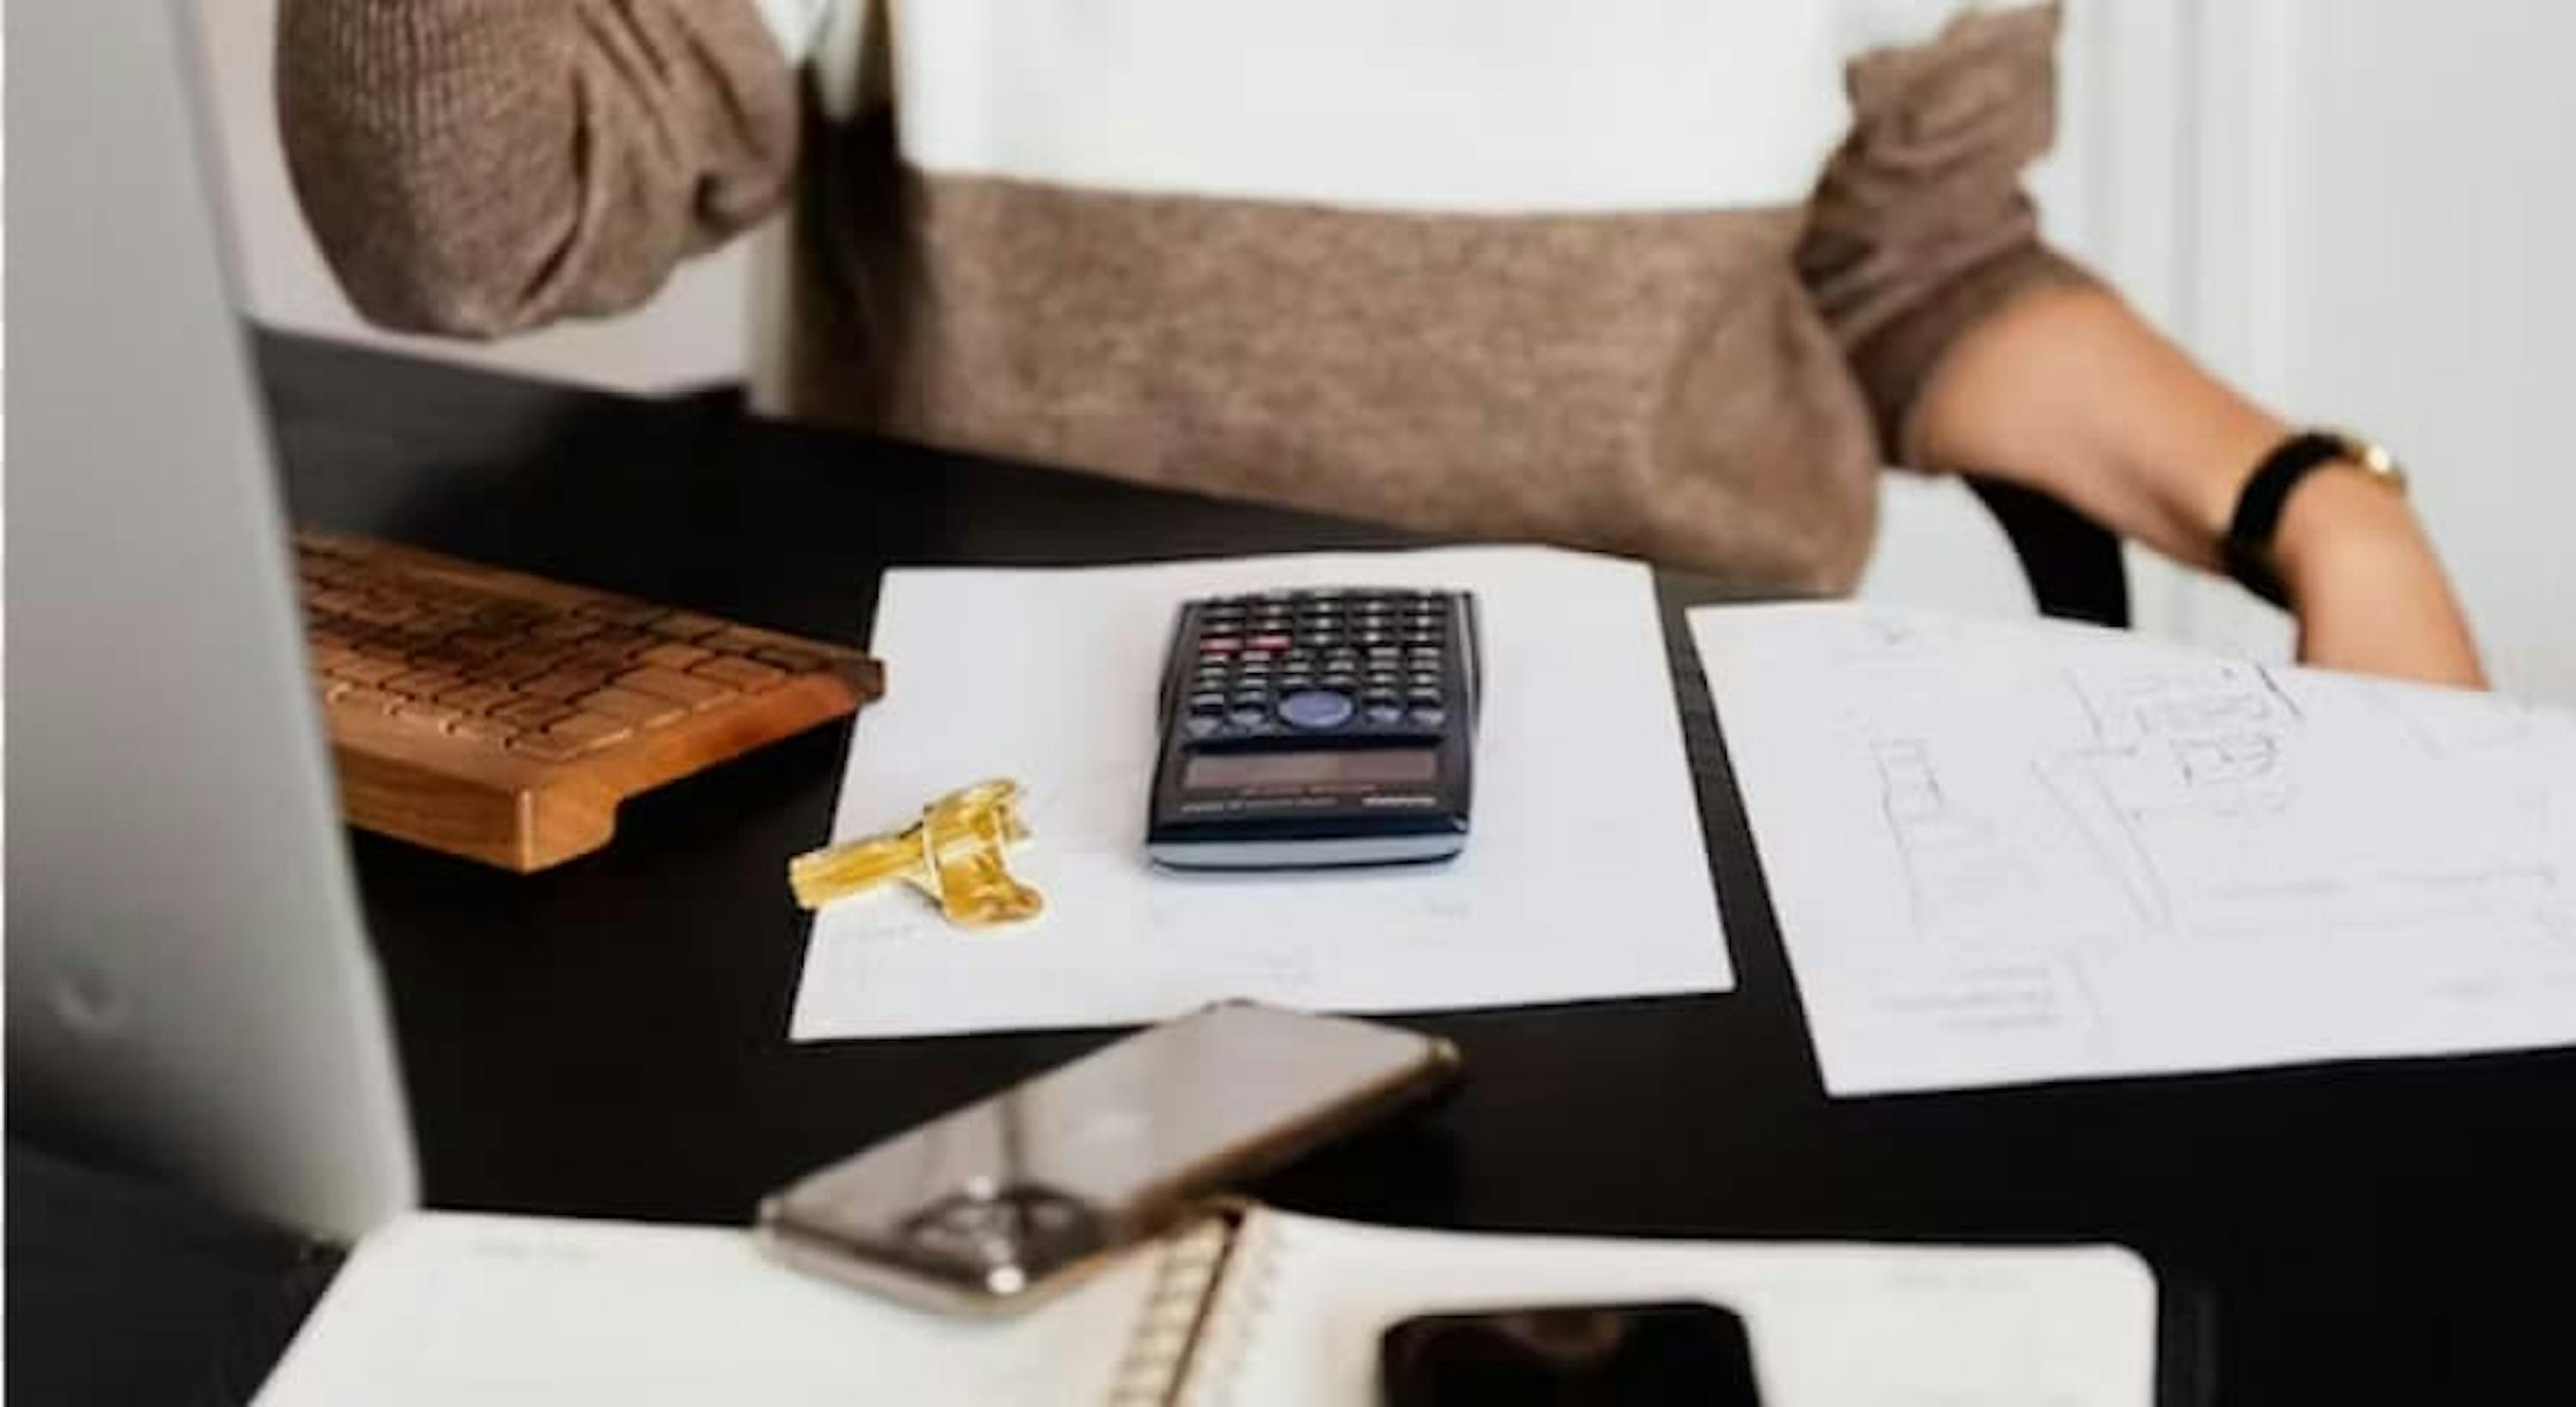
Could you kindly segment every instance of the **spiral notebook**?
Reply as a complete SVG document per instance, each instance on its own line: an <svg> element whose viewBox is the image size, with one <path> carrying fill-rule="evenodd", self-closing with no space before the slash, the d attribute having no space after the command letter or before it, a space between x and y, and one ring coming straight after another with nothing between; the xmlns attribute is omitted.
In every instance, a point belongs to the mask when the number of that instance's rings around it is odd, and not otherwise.
<svg viewBox="0 0 2576 1407"><path fill-rule="evenodd" d="M856 1401L1261 1407L1375 1402L1377 1338L1389 1324L1418 1313L1491 1307L1699 1298L1731 1308L1746 1320L1765 1401L1772 1406L1931 1401L1950 1407L2148 1407L2154 1399L2157 1287L2140 1259L2119 1247L1999 1248L1624 1240L1397 1230L1248 1207L1209 1216L1106 1268L1064 1295L1016 1318L989 1321L928 1315L766 1262L738 1230L428 1213L405 1217L362 1243L259 1397L269 1407L364 1401L399 1407L460 1402L843 1404Z"/></svg>

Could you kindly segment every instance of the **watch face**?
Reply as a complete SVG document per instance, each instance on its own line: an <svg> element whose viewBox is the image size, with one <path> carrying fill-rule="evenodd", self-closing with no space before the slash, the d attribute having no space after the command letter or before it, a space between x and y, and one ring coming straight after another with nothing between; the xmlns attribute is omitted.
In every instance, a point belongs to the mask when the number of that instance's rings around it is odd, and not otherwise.
<svg viewBox="0 0 2576 1407"><path fill-rule="evenodd" d="M2324 432L2337 441L2341 457L2389 483L2402 487L2406 482L2406 474L2395 455L2383 445L2351 433L2337 430Z"/></svg>

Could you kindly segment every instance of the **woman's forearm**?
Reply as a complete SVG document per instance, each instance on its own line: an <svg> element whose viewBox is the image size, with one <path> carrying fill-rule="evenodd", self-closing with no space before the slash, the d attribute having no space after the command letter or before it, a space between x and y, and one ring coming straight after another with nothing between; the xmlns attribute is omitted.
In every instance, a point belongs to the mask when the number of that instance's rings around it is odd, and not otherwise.
<svg viewBox="0 0 2576 1407"><path fill-rule="evenodd" d="M1924 388L1905 431L1904 460L1921 467L1971 471L2049 492L2096 520L2183 562L2209 569L2218 567L2217 545L2246 472L2287 432L2281 422L2209 375L2112 295L2095 287L2039 291L2004 309L1960 340Z"/></svg>
<svg viewBox="0 0 2576 1407"><path fill-rule="evenodd" d="M2047 491L2096 520L2188 564L2216 571L2222 537L2249 472L2289 432L2284 423L2213 377L2111 294L2094 287L2034 291L1963 336L1926 383L1904 430L1907 463L1971 471ZM2361 474L2330 469L2309 475L2291 494L2274 540L2275 555L2301 626L2301 656L2314 663L2463 684L2484 683L2464 617L2416 516L2400 493Z"/></svg>

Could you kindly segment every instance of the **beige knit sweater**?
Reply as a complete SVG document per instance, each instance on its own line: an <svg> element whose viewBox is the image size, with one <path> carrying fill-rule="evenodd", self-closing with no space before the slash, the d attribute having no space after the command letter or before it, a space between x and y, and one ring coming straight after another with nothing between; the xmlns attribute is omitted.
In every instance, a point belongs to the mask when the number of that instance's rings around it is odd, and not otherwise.
<svg viewBox="0 0 2576 1407"><path fill-rule="evenodd" d="M2083 277L2041 245L2019 177L2053 129L2052 6L1962 7L1949 0L1704 0L1692 7L1605 0L1312 0L1293 6L1199 0L687 0L283 0L279 74L285 145L310 222L357 306L386 325L482 337L635 306L684 260L792 206L791 408L797 413L934 443L1467 535L1544 538L1671 562L1786 589L1846 589L1867 555L1879 465L1894 460L1916 392L1959 334L2028 287Z"/></svg>

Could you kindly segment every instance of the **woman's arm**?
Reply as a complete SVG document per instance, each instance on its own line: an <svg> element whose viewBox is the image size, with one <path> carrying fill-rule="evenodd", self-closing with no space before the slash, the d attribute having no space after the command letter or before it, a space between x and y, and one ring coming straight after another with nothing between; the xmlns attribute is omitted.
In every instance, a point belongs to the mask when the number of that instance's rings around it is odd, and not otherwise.
<svg viewBox="0 0 2576 1407"><path fill-rule="evenodd" d="M746 227L779 206L795 158L799 95L786 57L751 0L283 0L278 36L278 110L291 171L307 217L338 277L364 315L395 328L495 337L565 316L618 311L647 299L679 261Z"/></svg>
<svg viewBox="0 0 2576 1407"><path fill-rule="evenodd" d="M1891 460L1915 468L1975 472L2046 491L2106 526L2198 567L2215 568L2219 542L2246 477L2287 432L2283 425L2206 374L2091 277L2046 247L2020 176L2054 137L2056 5L1974 4L1930 40L1861 54L1848 71L1854 130L1821 179L1797 260L1816 307L1842 342ZM2275 539L2276 556L2301 624L2301 657L2325 665L2460 683L2483 682L2464 621L2417 522L2400 494L2357 473L2328 470L2304 478L2290 497Z"/></svg>
<svg viewBox="0 0 2576 1407"><path fill-rule="evenodd" d="M2095 287L2033 290L1960 337L1925 383L1902 435L1908 464L1969 469L2049 492L2094 519L2192 566L2217 570L2219 543L2247 475L2290 429L2209 375L2112 295ZM2275 540L2276 555L2300 629L2300 657L2309 663L2457 684L2484 685L2469 629L2427 539L2401 492L2359 473L2330 468L2302 479L2288 500Z"/></svg>

